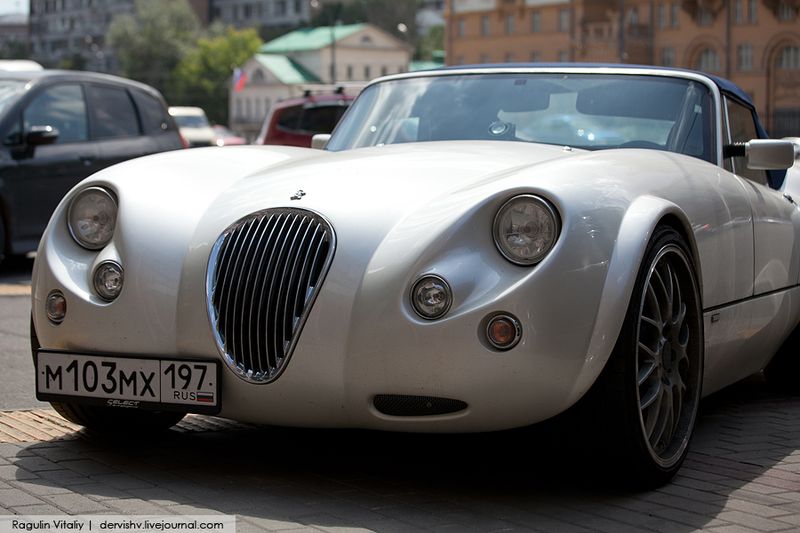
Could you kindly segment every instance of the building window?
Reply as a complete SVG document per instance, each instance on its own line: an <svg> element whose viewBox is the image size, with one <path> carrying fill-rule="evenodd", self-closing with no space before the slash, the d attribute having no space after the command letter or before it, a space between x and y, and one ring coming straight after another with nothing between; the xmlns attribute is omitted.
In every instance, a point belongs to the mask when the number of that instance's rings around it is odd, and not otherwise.
<svg viewBox="0 0 800 533"><path fill-rule="evenodd" d="M366 80L370 80L371 78L371 68L369 65L365 65L367 66L364 66L364 79Z"/></svg>
<svg viewBox="0 0 800 533"><path fill-rule="evenodd" d="M700 26L711 26L714 21L714 16L710 9L704 7L698 8L697 17L697 24Z"/></svg>
<svg viewBox="0 0 800 533"><path fill-rule="evenodd" d="M628 15L628 20L630 25L633 26L638 26L639 22L639 18L638 9L634 7L629 10Z"/></svg>
<svg viewBox="0 0 800 533"><path fill-rule="evenodd" d="M559 19L558 30L561 32L568 32L570 29L570 22L571 14L570 9L561 9L559 12Z"/></svg>
<svg viewBox="0 0 800 533"><path fill-rule="evenodd" d="M249 20L252 16L252 5L248 4L243 5L243 15L246 20Z"/></svg>
<svg viewBox="0 0 800 533"><path fill-rule="evenodd" d="M285 17L286 15L286 0L278 0L275 4L275 16L278 17Z"/></svg>
<svg viewBox="0 0 800 533"><path fill-rule="evenodd" d="M757 14L758 0L748 0L748 22L752 24L757 23Z"/></svg>
<svg viewBox="0 0 800 533"><path fill-rule="evenodd" d="M505 54L505 61L506 63L510 63L514 62L514 56L513 52L509 52Z"/></svg>
<svg viewBox="0 0 800 533"><path fill-rule="evenodd" d="M354 70L352 65L347 65L346 70L348 82L353 80Z"/></svg>
<svg viewBox="0 0 800 533"><path fill-rule="evenodd" d="M515 18L513 15L509 15L506 17L505 26L505 30L507 35L513 35L515 31Z"/></svg>
<svg viewBox="0 0 800 533"><path fill-rule="evenodd" d="M782 0L779 5L778 10L778 19L781 21L793 21L796 17L797 13L797 9L791 5L786 0Z"/></svg>
<svg viewBox="0 0 800 533"><path fill-rule="evenodd" d="M457 35L460 37L464 37L466 34L466 27L465 20L463 19L459 19L457 23Z"/></svg>
<svg viewBox="0 0 800 533"><path fill-rule="evenodd" d="M538 11L533 11L531 14L531 30L533 33L537 33L541 31L541 13Z"/></svg>
<svg viewBox="0 0 800 533"><path fill-rule="evenodd" d="M658 5L657 16L657 22L659 30L664 30L667 26L667 6L663 3Z"/></svg>
<svg viewBox="0 0 800 533"><path fill-rule="evenodd" d="M718 72L720 69L720 65L719 56L716 51L710 48L706 48L700 54L697 61L696 68L699 70L707 72Z"/></svg>
<svg viewBox="0 0 800 533"><path fill-rule="evenodd" d="M752 70L753 66L753 49L751 44L747 43L738 46L737 50L738 66L739 71L748 71Z"/></svg>
<svg viewBox="0 0 800 533"><path fill-rule="evenodd" d="M679 26L679 11L680 7L677 2L673 2L670 7L670 23L671 27L677 29Z"/></svg>
<svg viewBox="0 0 800 533"><path fill-rule="evenodd" d="M541 60L541 53L538 51L532 51L530 56L532 62L540 62Z"/></svg>
<svg viewBox="0 0 800 533"><path fill-rule="evenodd" d="M800 69L800 47L796 46L789 46L782 49L778 61L778 68L786 70L796 70Z"/></svg>
<svg viewBox="0 0 800 533"><path fill-rule="evenodd" d="M490 21L489 16L485 15L481 17L481 35L484 36L489 36L490 34Z"/></svg>
<svg viewBox="0 0 800 533"><path fill-rule="evenodd" d="M388 67L386 66L382 66L381 69L381 76L385 76L388 75Z"/></svg>
<svg viewBox="0 0 800 533"><path fill-rule="evenodd" d="M482 63L489 63L490 60L488 54L482 53L484 54L480 54L480 57L479 62Z"/></svg>
<svg viewBox="0 0 800 533"><path fill-rule="evenodd" d="M661 64L667 67L671 67L675 66L675 49L670 47L666 47L661 49Z"/></svg>
<svg viewBox="0 0 800 533"><path fill-rule="evenodd" d="M568 62L570 61L569 52L570 51L564 50L560 50L558 53L558 61L561 62Z"/></svg>
<svg viewBox="0 0 800 533"><path fill-rule="evenodd" d="M744 21L744 13L743 4L744 0L734 0L733 11L733 16L735 24L742 24Z"/></svg>

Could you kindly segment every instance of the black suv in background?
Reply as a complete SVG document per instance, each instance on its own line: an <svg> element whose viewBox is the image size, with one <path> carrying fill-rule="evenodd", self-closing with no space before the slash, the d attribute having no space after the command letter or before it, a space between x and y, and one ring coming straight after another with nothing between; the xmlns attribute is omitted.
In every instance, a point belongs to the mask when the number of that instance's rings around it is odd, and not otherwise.
<svg viewBox="0 0 800 533"><path fill-rule="evenodd" d="M0 72L0 256L34 251L54 209L65 194L82 179L104 168L119 162L141 156L185 147L162 96L152 87L118 77L85 72L43 70L27 72Z"/></svg>

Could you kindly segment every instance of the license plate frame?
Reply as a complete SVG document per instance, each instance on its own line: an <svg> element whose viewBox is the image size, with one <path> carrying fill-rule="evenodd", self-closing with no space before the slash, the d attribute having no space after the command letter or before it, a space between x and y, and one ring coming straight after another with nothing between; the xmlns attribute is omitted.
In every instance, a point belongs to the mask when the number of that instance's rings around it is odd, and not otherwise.
<svg viewBox="0 0 800 533"><path fill-rule="evenodd" d="M35 359L36 396L38 400L75 403L120 408L130 408L159 411L174 411L214 415L219 413L222 406L220 365L218 360L165 358L115 354L38 350ZM112 386L107 376L97 372L100 367L107 373L111 367L102 363L116 363L115 370L134 372L141 378L143 391L146 381L152 394L145 396L125 394L123 384L119 385L122 391L108 392L102 385ZM165 385L164 381L183 380L176 374L183 366L188 366L192 375L190 381L201 378L193 375L196 370L204 379L201 387L193 387L180 397L165 399L162 395L175 391L170 382ZM96 379L94 391L88 393L81 391L67 390L63 382L69 378L80 390L88 362L93 362ZM56 378L56 368L61 368L61 387L46 387L49 383L46 371L51 370L49 377ZM147 376L140 373L149 372L158 369L147 383ZM169 378L164 376L169 365L173 365L172 373ZM75 361L74 375L65 369ZM130 385L130 381L125 380L125 384ZM205 367L205 373L200 372ZM199 392L202 400L198 399Z"/></svg>

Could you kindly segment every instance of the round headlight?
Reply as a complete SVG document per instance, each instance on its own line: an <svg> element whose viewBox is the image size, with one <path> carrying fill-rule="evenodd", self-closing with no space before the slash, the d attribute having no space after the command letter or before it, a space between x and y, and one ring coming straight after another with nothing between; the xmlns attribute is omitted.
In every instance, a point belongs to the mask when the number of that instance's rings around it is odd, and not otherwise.
<svg viewBox="0 0 800 533"><path fill-rule="evenodd" d="M552 248L558 236L560 230L558 217L550 204L537 196L529 195L520 195L509 200L499 210L494 221L494 239L497 247L501 254L514 264L525 266L534 265L542 260Z"/></svg>
<svg viewBox="0 0 800 533"><path fill-rule="evenodd" d="M411 297L413 307L419 316L425 319L432 320L442 317L449 309L452 303L452 293L450 288L446 281L440 277L432 275L427 275L418 280L413 287Z"/></svg>
<svg viewBox="0 0 800 533"><path fill-rule="evenodd" d="M120 265L112 261L105 261L96 268L93 278L94 287L97 294L102 299L110 302L118 297L123 287L123 270Z"/></svg>
<svg viewBox="0 0 800 533"><path fill-rule="evenodd" d="M110 192L100 187L89 187L74 197L69 207L68 214L68 225L70 233L78 244L89 250L97 250L103 248L112 238L115 227L117 212L117 206L116 201Z"/></svg>

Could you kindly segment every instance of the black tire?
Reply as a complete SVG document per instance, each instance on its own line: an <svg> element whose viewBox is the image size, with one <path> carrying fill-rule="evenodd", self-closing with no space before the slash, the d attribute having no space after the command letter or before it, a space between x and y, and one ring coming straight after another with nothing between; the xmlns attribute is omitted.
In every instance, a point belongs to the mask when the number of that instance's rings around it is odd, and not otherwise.
<svg viewBox="0 0 800 533"><path fill-rule="evenodd" d="M686 457L695 425L702 385L704 346L701 299L691 253L683 237L671 227L658 227L650 241L637 277L623 327L609 361L595 385L582 403L589 408L582 413L595 417L586 423L594 428L596 441L600 439L603 456L613 459L610 465L615 471L622 467L627 473L626 482L640 488L653 488L664 484L676 474Z"/></svg>
<svg viewBox="0 0 800 533"><path fill-rule="evenodd" d="M783 344L764 370L764 375L770 387L780 392L796 395L800 393L800 326L797 326Z"/></svg>
<svg viewBox="0 0 800 533"><path fill-rule="evenodd" d="M6 233L6 229L2 213L0 210L0 265L1 267L6 256L7 249L6 248L7 244Z"/></svg>
<svg viewBox="0 0 800 533"><path fill-rule="evenodd" d="M142 410L83 405L69 403L51 402L52 407L64 418L69 421L99 433L136 436L145 436L150 433L166 430L178 423L185 415L184 413L160 411L146 411Z"/></svg>

